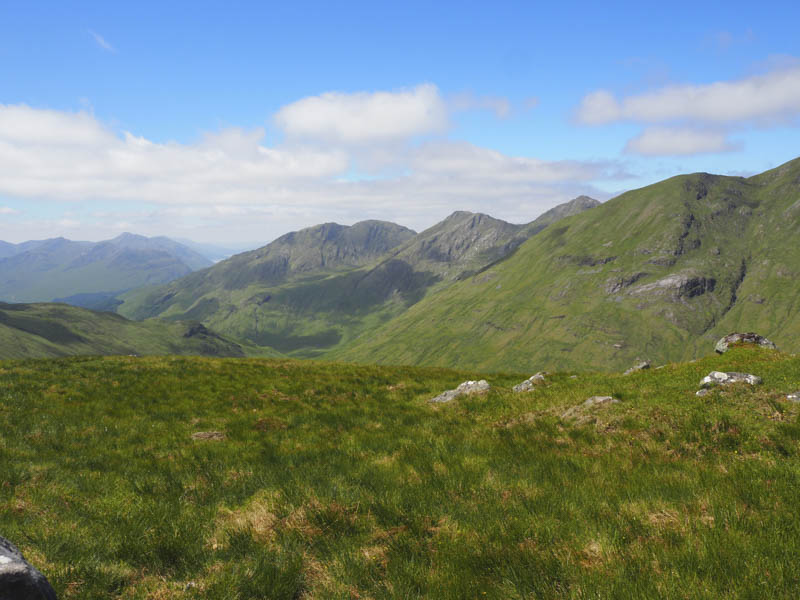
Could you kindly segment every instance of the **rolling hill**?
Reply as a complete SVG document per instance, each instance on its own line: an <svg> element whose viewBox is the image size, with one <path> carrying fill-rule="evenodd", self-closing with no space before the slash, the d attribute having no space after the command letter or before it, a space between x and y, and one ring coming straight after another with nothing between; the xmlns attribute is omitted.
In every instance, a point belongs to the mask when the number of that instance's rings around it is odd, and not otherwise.
<svg viewBox="0 0 800 600"><path fill-rule="evenodd" d="M183 322L168 323L156 320L135 323L111 312L98 312L63 304L48 303L28 304L12 304L0 303L0 359L54 357L72 355L138 355L165 354L223 356L243 356L253 350L210 331L199 323ZM258 351L259 354L270 355L267 351Z"/></svg>
<svg viewBox="0 0 800 600"><path fill-rule="evenodd" d="M161 287L133 291L121 297L124 301L117 311L130 318L196 319L224 334L299 356L314 356L375 328L406 310L420 299L478 271L514 252L522 242L564 216L581 212L599 203L583 196L549 211L528 225L515 225L481 214L457 212L419 235L392 223L366 221L349 227L327 224L288 234L261 249L244 253Z"/></svg>
<svg viewBox="0 0 800 600"><path fill-rule="evenodd" d="M329 353L332 358L355 361L530 371L558 368L624 368L639 357L661 362L695 358L710 341L732 331L757 330L788 351L800 351L800 171L800 158L771 171L749 178L696 174L680 176L616 197L591 211L569 217L525 242L506 260L420 301L396 318Z"/></svg>
<svg viewBox="0 0 800 600"><path fill-rule="evenodd" d="M12 302L33 302L57 300L93 308L114 306L113 297L120 292L144 285L163 283L210 265L211 261L183 245L164 237L151 238L125 233L111 240L96 243L75 241L59 238L4 245L0 250L0 284L0 300Z"/></svg>

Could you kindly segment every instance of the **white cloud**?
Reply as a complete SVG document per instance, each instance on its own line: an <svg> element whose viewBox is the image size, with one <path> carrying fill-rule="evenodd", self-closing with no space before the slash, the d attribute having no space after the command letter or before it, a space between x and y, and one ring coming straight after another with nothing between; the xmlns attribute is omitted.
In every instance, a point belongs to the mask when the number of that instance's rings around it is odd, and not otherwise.
<svg viewBox="0 0 800 600"><path fill-rule="evenodd" d="M273 119L289 138L316 140L344 144L366 144L378 142L393 142L414 136L444 131L448 123L447 108L436 87L431 84L423 84L412 89L397 92L349 93L331 92L299 100L280 109Z"/></svg>
<svg viewBox="0 0 800 600"><path fill-rule="evenodd" d="M99 34L89 29L89 33L100 48L109 52L116 53L116 49Z"/></svg>
<svg viewBox="0 0 800 600"><path fill-rule="evenodd" d="M717 131L680 128L651 127L646 129L639 135L629 141L625 148L626 152L652 156L664 156L691 155L705 153L727 152L737 150L739 146L729 141L725 133Z"/></svg>
<svg viewBox="0 0 800 600"><path fill-rule="evenodd" d="M573 161L547 161L526 157L512 157L493 150L476 146L466 142L437 142L424 145L412 155L411 163L416 173L426 176L441 176L468 181L477 180L500 183L548 184L558 182L575 182L588 181L603 176L604 165Z"/></svg>
<svg viewBox="0 0 800 600"><path fill-rule="evenodd" d="M730 124L751 121L765 122L797 117L800 113L800 67L795 66L734 81L721 81L703 85L671 85L655 91L617 99L609 91L601 90L590 93L583 100L577 112L577 117L580 122L591 125L605 124L617 121L633 121L651 123L659 123L682 120L724 124Z"/></svg>
<svg viewBox="0 0 800 600"><path fill-rule="evenodd" d="M352 222L368 218L393 220L417 229L425 228L455 210L475 210L523 223L555 204L583 193L594 194L593 181L618 177L613 164L572 161L545 161L531 157L511 156L472 144L439 140L418 145L400 137L387 144L385 134L370 139L359 131L339 132L339 143L305 144L294 138L282 145L266 146L264 129L230 128L207 135L194 144L158 143L129 132L115 132L87 112L67 112L0 105L0 198L43 205L41 212L52 211L52 202L72 202L73 214L23 222L27 238L54 236L69 226L71 236L101 240L122 221L127 229L151 235L177 235L229 241L260 240L264 242L290 230L327 221ZM392 169L359 179L358 167L368 154ZM434 126L410 125L410 118L405 127L398 127L392 135L434 131ZM19 238L18 228L0 229L0 239Z"/></svg>
<svg viewBox="0 0 800 600"><path fill-rule="evenodd" d="M10 207L6 206L2 206L1 208L0 206L0 215L16 215L20 214L20 211Z"/></svg>

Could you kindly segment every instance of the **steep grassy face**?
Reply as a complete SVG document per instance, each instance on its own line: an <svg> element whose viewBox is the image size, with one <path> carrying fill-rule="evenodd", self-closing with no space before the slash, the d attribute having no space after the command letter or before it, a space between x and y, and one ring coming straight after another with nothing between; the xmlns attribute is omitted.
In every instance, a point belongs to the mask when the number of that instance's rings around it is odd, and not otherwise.
<svg viewBox="0 0 800 600"><path fill-rule="evenodd" d="M796 512L800 483L800 404L787 401L786 394L800 389L800 359L772 351L738 348L723 355L632 375L552 373L533 393L513 394L509 387L527 376L399 367L372 367L279 360L179 358L78 358L0 363L3 386L0 407L0 528L49 579L62 600L159 599L249 600L256 598L567 598L794 598L800 583L800 524ZM733 387L698 399L697 382L711 370L751 372L764 378L764 385ZM467 379L490 378L490 393L432 406L427 399ZM614 396L618 401L569 418L563 414L595 394Z"/></svg>
<svg viewBox="0 0 800 600"><path fill-rule="evenodd" d="M537 370L544 368L623 368L639 357L660 361L687 359L703 353L710 341L734 330L757 330L788 350L798 350L800 280L794 277L800 254L796 241L800 225L798 210L800 160L774 171L749 179L698 174L678 177L620 196L591 211L561 221L526 242L512 256L480 274L429 297L375 331L332 353L339 359L396 363L444 365L496 369Z"/></svg>
<svg viewBox="0 0 800 600"><path fill-rule="evenodd" d="M526 239L561 217L593 207L598 202L583 197L550 210L528 226L515 225L480 214L458 212L417 236L396 225L369 221L349 228L336 225L321 226L288 235L259 250L237 256L203 272L196 273L163 287L135 291L124 296L125 303L116 310L131 318L159 317L170 319L196 319L221 332L298 356L317 356L381 325L428 295L482 269L513 252Z"/></svg>
<svg viewBox="0 0 800 600"><path fill-rule="evenodd" d="M166 238L149 238L128 234L123 234L114 239L98 243L69 241L63 238L22 243L6 249L8 255L0 259L0 299L15 302L64 301L88 306L113 305L110 301L119 292L140 286L164 283L185 275L196 269L210 265L210 261L184 246Z"/></svg>
<svg viewBox="0 0 800 600"><path fill-rule="evenodd" d="M102 313L62 304L0 304L0 358L54 357L71 355L104 354L166 354L219 356L270 355L267 351L245 346L216 334L198 323L169 323L161 321L133 322L113 313Z"/></svg>

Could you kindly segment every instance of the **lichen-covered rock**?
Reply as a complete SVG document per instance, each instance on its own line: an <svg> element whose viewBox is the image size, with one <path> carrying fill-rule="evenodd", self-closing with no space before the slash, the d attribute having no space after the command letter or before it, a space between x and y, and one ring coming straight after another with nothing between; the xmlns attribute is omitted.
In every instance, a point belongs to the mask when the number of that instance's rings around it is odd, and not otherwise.
<svg viewBox="0 0 800 600"><path fill-rule="evenodd" d="M622 375L629 375L637 371L649 369L651 365L650 361L645 360L641 361L638 361L630 368L625 371Z"/></svg>
<svg viewBox="0 0 800 600"><path fill-rule="evenodd" d="M482 393L488 392L491 388L490 384L485 380L473 381L472 380L461 383L456 389L448 390L437 396L429 400L429 402L438 403L448 402L460 396Z"/></svg>
<svg viewBox="0 0 800 600"><path fill-rule="evenodd" d="M544 383L546 373L542 372L539 372L519 384L513 386L512 390L516 393L532 391L536 386Z"/></svg>
<svg viewBox="0 0 800 600"><path fill-rule="evenodd" d="M58 600L55 592L45 577L34 567L27 562L19 550L8 540L0 535L0 600Z"/></svg>
<svg viewBox="0 0 800 600"><path fill-rule="evenodd" d="M718 341L715 346L715 351L721 354L725 353L731 345L740 344L747 344L756 345L763 348L777 350L777 346L773 342L762 336L752 332L747 333L732 333L725 336Z"/></svg>
<svg viewBox="0 0 800 600"><path fill-rule="evenodd" d="M708 388L717 385L728 385L736 383L746 383L752 385L757 385L763 382L761 378L752 374L735 372L726 372L712 371L700 381L700 388Z"/></svg>

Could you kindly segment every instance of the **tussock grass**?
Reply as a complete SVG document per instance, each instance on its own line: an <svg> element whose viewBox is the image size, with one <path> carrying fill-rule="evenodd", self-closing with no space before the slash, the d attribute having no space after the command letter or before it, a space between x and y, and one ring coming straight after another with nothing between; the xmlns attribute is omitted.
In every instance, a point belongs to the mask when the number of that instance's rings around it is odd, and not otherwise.
<svg viewBox="0 0 800 600"><path fill-rule="evenodd" d="M445 370L246 359L95 357L0 362L0 529L48 576L62 599L459 598L794 598L800 586L800 405L785 401L785 394L800 389L800 358L742 347L724 355L629 375L556 373L533 392L514 395L509 388L531 374L486 374ZM697 399L697 382L712 369L749 371L765 379L758 388L735 387ZM486 378L496 387L489 393L434 406L427 399L467 379ZM562 419L562 413L593 395L612 395L621 402L589 410L581 419ZM222 436L191 437L197 432L221 432Z"/></svg>

